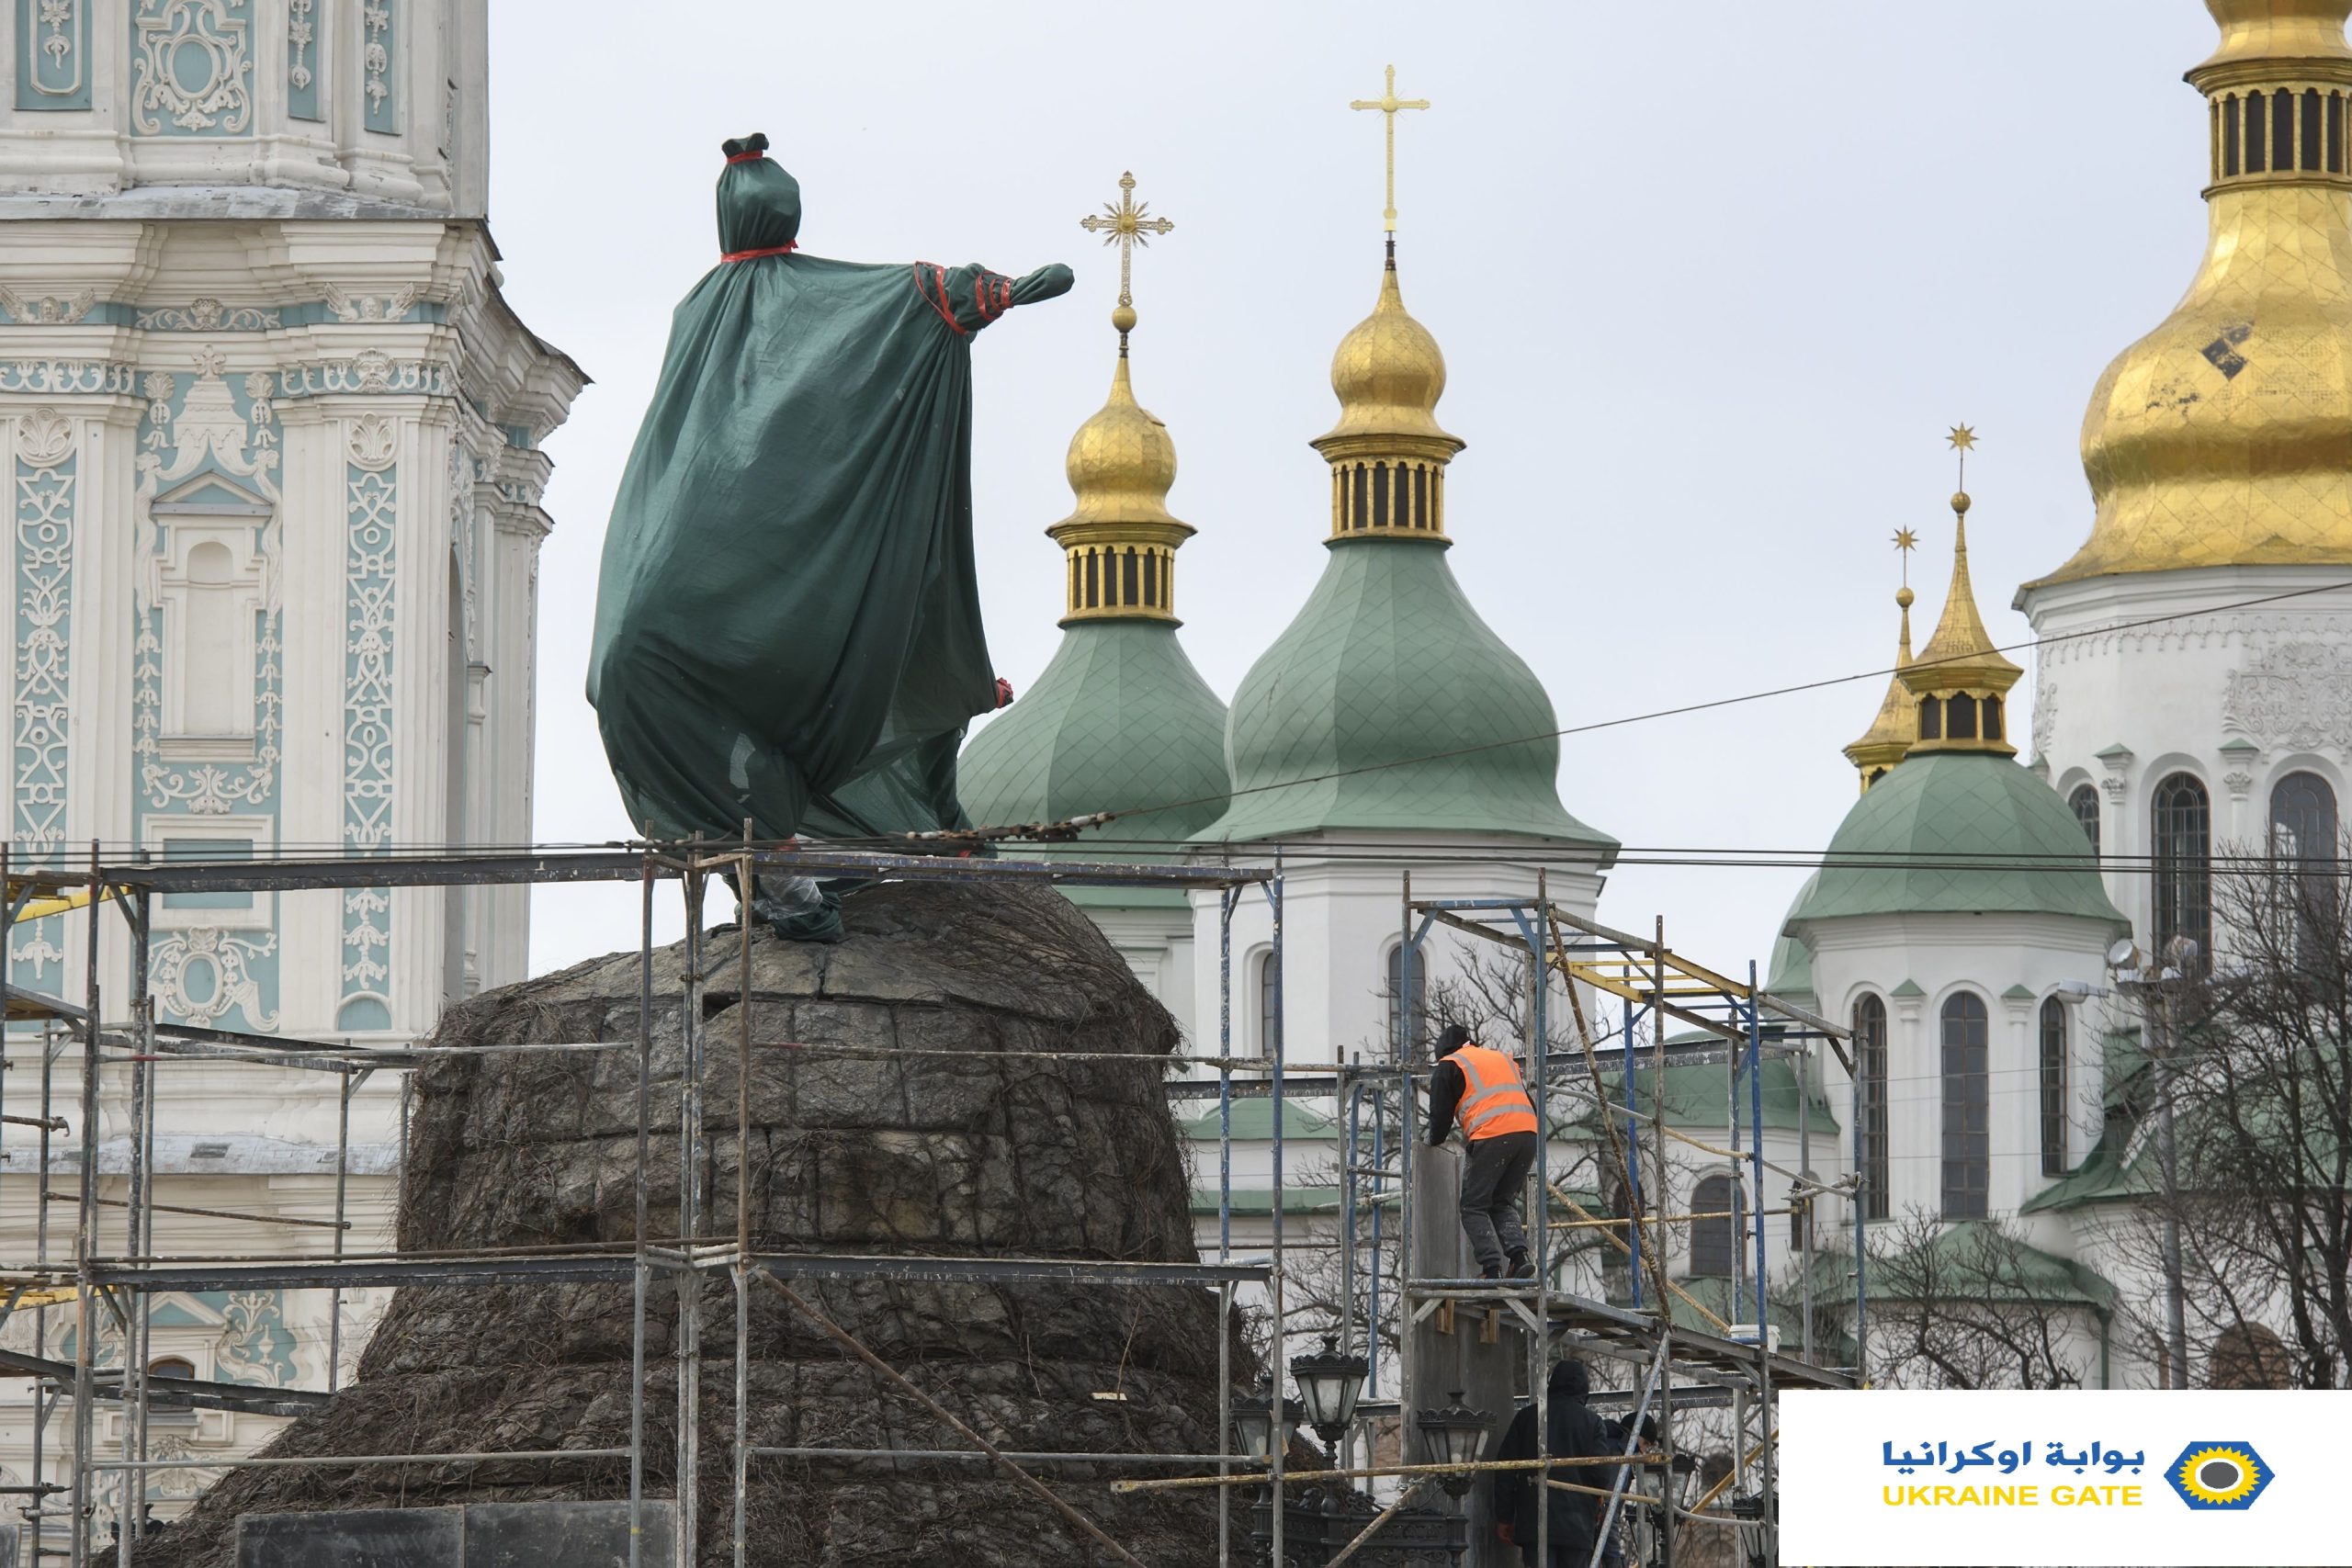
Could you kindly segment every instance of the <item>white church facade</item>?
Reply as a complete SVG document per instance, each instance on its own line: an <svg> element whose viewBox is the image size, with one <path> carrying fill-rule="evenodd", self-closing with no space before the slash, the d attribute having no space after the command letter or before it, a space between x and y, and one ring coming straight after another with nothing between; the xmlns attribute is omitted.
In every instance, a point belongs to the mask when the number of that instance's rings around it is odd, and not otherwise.
<svg viewBox="0 0 2352 1568"><path fill-rule="evenodd" d="M217 861L529 842L543 446L585 379L507 308L486 222L488 56L485 0L59 0L0 13L14 87L0 108L0 461L9 484L10 760L6 786L13 870L119 856ZM155 907L149 978L160 1017L187 1024L294 1036L402 1043L428 1030L445 1003L525 976L526 888L166 895ZM161 1202L254 1214L261 1223L162 1214L160 1250L208 1254L329 1247L341 1094L334 1074L177 1062L163 1068L156 1140ZM324 1387L331 1337L347 1363L366 1338L364 1292L332 1337L323 1292L164 1298L152 1348L165 1373ZM401 1085L380 1074L351 1096L350 1249L383 1243L394 1198ZM79 1001L88 925L80 914L16 925L7 935L10 985ZM38 1176L13 1134L0 1211L10 1255L32 1255ZM273 1424L213 1411L181 1436L196 1457L243 1451ZM96 960L108 1017L127 1016L130 956L125 921L107 916ZM0 1466L29 1477L31 1407L23 1382L0 1392ZM122 1181L127 1085L107 1070L98 1137L109 1196ZM10 1087L22 1095L40 1080L38 1032L9 1035ZM53 1145L49 1186L78 1168L79 1119ZM50 1213L50 1257L71 1251L72 1205ZM203 1472L158 1472L151 1495L185 1496ZM31 1314L17 1313L0 1337L30 1349ZM68 1422L48 1424L49 1475ZM71 1050L56 1065L61 1085L80 1079Z"/></svg>

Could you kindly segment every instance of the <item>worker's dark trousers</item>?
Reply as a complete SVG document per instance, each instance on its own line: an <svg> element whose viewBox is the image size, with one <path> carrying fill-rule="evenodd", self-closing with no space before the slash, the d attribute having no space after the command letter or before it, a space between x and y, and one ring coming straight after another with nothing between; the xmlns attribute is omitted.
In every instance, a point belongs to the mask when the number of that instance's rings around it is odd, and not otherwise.
<svg viewBox="0 0 2352 1568"><path fill-rule="evenodd" d="M1536 1154L1536 1134L1518 1131L1471 1141L1463 1172L1460 1193L1460 1220L1481 1269L1501 1275L1506 1269L1506 1253L1527 1249L1520 1216L1522 1190Z"/></svg>

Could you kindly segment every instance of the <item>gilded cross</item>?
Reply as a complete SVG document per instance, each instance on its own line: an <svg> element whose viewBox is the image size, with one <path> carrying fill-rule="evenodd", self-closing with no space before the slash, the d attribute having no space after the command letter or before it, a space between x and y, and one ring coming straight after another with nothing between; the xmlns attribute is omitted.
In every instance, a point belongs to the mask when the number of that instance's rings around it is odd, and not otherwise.
<svg viewBox="0 0 2352 1568"><path fill-rule="evenodd" d="M1385 205L1384 210L1385 229L1391 234L1395 233L1396 215L1394 194L1396 113L1404 109L1428 109L1430 106L1427 99L1401 100L1395 94L1395 67L1391 64L1385 68L1384 96L1376 100L1364 99L1351 100L1350 107L1358 110L1377 110L1383 113L1385 141Z"/></svg>
<svg viewBox="0 0 2352 1568"><path fill-rule="evenodd" d="M1132 197L1136 183L1131 172L1125 172L1118 182L1121 195L1117 204L1104 203L1104 215L1090 214L1080 220L1081 228L1090 232L1105 233L1104 245L1116 244L1120 250L1121 275L1118 306L1131 310L1131 264L1134 245L1148 245L1148 235L1171 232L1173 222L1163 217L1149 217L1148 203L1138 204Z"/></svg>

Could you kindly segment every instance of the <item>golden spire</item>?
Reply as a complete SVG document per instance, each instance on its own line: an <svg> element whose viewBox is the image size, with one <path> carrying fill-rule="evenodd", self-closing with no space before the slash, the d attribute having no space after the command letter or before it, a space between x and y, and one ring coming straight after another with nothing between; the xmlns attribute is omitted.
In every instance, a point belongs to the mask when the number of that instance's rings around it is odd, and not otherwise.
<svg viewBox="0 0 2352 1568"><path fill-rule="evenodd" d="M1136 401L1129 376L1128 336L1137 319L1132 301L1131 253L1151 234L1167 234L1174 225L1132 199L1136 182L1130 172L1121 175L1119 201L1080 220L1080 227L1121 247L1120 291L1111 321L1119 335L1118 357L1107 402L1075 432L1066 459L1066 473L1077 501L1072 513L1046 530L1066 552L1066 611L1062 624L1102 619L1140 619L1173 623L1173 553L1195 530L1169 513L1165 501L1176 474L1176 455L1164 423Z"/></svg>
<svg viewBox="0 0 2352 1568"><path fill-rule="evenodd" d="M1972 501L1963 489L1951 497L1955 521L1954 565L1947 597L1938 626L1916 660L1899 676L1918 705L1917 739L1910 750L1981 750L2013 756L2016 749L2006 741L2005 695L2024 671L1998 651L1982 620L1974 597L1968 565L1964 521ZM1966 456L1975 444L1974 431L1963 423L1951 431L1947 441L1957 452L1963 482Z"/></svg>
<svg viewBox="0 0 2352 1568"><path fill-rule="evenodd" d="M1148 216L1148 204L1136 204L1132 197L1136 183L1131 172L1124 172L1119 181L1120 199L1116 205L1105 202L1103 215L1090 214L1080 220L1080 227L1090 232L1103 232L1105 245L1116 244L1120 251L1120 290L1111 321L1120 336L1119 351L1123 359L1128 351L1127 336L1137 321L1131 297L1131 265L1134 247L1139 244L1148 247L1148 235L1172 232L1172 220Z"/></svg>
<svg viewBox="0 0 2352 1568"><path fill-rule="evenodd" d="M1358 99L1351 101L1350 107L1354 110L1377 110L1383 114L1385 149L1385 173L1384 222L1385 231L1390 237L1390 260L1393 267L1393 236L1396 228L1396 210L1395 201L1395 132L1397 112L1407 109L1427 110L1430 106L1427 99L1402 100L1396 97L1395 88L1396 69L1392 63L1385 67L1384 94L1380 99Z"/></svg>
<svg viewBox="0 0 2352 1568"><path fill-rule="evenodd" d="M1898 655L1882 705L1866 734L1843 749L1844 754L1858 770L1864 793L1906 755L1917 737L1918 704L1902 680L1902 671L1912 663L1911 630L1908 612L1916 598L1907 582L1908 555L1917 546L1917 534L1908 528L1895 530L1893 541L1902 558L1903 581L1895 597L1900 615Z"/></svg>

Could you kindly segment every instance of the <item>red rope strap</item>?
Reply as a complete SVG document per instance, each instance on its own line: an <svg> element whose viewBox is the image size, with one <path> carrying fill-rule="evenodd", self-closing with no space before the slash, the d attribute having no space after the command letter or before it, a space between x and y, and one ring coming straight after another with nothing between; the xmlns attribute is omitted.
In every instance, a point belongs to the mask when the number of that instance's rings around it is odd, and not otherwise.
<svg viewBox="0 0 2352 1568"><path fill-rule="evenodd" d="M797 243L787 243L783 245L723 253L720 258L721 262L731 263L764 256L785 254L797 251Z"/></svg>

